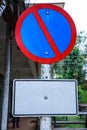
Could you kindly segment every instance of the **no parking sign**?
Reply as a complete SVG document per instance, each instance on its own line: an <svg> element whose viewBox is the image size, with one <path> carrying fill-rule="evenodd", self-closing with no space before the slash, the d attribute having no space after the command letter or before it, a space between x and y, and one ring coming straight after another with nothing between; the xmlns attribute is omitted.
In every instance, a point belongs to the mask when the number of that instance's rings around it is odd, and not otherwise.
<svg viewBox="0 0 87 130"><path fill-rule="evenodd" d="M50 4L38 4L31 7L30 7L22 13L18 20L16 25L15 32L16 41L20 49L23 53L26 56L32 60L41 63L46 64L50 64L61 60L67 56L72 50L75 44L76 40L76 28L74 23L72 19L68 13L61 8L57 6Z"/></svg>

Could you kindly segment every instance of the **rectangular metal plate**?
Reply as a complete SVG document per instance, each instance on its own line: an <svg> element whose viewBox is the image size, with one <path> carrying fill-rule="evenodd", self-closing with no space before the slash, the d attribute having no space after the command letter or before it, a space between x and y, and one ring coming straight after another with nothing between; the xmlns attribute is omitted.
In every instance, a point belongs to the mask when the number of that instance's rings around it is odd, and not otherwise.
<svg viewBox="0 0 87 130"><path fill-rule="evenodd" d="M12 111L13 115L17 117L22 116L26 117L31 116L41 116L46 115L50 116L63 115L76 115L77 113L77 105L78 107L77 100L77 81L75 80L14 80L13 85L13 96L12 107Z"/></svg>

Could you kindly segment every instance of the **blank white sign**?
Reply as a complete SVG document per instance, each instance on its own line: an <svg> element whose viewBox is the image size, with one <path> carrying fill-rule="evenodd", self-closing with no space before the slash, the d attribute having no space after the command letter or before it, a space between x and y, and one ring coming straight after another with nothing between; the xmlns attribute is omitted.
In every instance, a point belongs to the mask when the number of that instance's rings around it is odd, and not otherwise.
<svg viewBox="0 0 87 130"><path fill-rule="evenodd" d="M13 115L17 117L22 116L26 117L29 116L41 116L46 115L50 116L63 115L76 115L77 113L77 81L75 80L14 80L13 85L13 96L12 107L12 111Z"/></svg>

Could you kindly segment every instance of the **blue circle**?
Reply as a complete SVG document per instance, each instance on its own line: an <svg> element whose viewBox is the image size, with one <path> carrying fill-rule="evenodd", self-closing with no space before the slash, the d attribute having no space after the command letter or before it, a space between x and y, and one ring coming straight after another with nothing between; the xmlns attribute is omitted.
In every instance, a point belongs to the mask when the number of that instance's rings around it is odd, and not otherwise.
<svg viewBox="0 0 87 130"><path fill-rule="evenodd" d="M46 58L51 58L55 57L55 54L50 45L48 42L48 41L45 36L40 27L40 26L34 16L33 13L32 13L28 15L23 22L21 29L21 35L23 43L25 43L25 47L33 54L39 57ZM50 33L50 34L58 48L58 50L59 50L61 54L68 48L71 38L71 29L69 24L67 20L63 15L56 11L51 9L46 9L46 8L44 9L39 9L38 12L47 28Z"/></svg>

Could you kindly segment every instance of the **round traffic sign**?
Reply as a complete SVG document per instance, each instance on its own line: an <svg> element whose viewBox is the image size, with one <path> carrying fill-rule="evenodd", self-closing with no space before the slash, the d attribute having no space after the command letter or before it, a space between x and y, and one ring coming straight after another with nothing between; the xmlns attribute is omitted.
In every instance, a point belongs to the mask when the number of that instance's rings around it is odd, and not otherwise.
<svg viewBox="0 0 87 130"><path fill-rule="evenodd" d="M76 28L74 23L72 19L68 13L61 8L52 4L38 4L31 7L30 7L23 12L19 18L16 25L15 32L16 41L20 49L24 54L26 56L32 60L38 62L45 64L49 64L57 62L65 58L72 50L75 44L76 40Z"/></svg>

